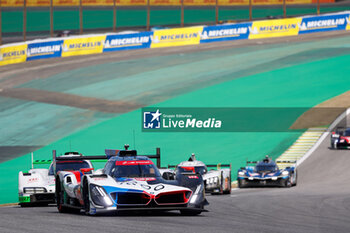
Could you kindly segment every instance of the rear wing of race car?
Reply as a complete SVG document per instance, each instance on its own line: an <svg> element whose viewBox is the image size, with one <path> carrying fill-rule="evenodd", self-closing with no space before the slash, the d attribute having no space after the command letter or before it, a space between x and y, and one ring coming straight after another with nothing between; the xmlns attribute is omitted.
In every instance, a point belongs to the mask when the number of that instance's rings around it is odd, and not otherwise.
<svg viewBox="0 0 350 233"><path fill-rule="evenodd" d="M137 154L136 150L128 150L129 145L125 145L125 150L116 150L106 149L105 151L105 155L96 155L82 156L84 155L76 156L71 156L67 157L63 156L57 157L57 153L56 150L53 150L53 160L54 171L56 171L56 162L59 161L74 161L89 160L92 162L107 162L109 158L113 157L114 156L145 156L151 159L156 159L157 163L157 167L160 167L161 162L160 159L160 148L156 148L156 154L154 155L137 155Z"/></svg>
<svg viewBox="0 0 350 233"><path fill-rule="evenodd" d="M222 168L229 168L231 171L232 165L230 164L208 164L210 165L205 165L209 168L216 168L218 170ZM176 165L168 165L168 168L175 168L178 166Z"/></svg>

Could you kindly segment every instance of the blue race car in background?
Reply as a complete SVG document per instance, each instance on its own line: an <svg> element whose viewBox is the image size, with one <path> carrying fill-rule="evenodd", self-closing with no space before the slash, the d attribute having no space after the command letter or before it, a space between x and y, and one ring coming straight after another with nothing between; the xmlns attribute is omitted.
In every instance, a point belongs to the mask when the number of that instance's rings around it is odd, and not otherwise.
<svg viewBox="0 0 350 233"><path fill-rule="evenodd" d="M265 160L259 161L253 161L247 162L247 166L242 168L238 170L237 179L239 188L251 187L256 186L271 186L290 187L297 184L297 174L295 166L295 161L278 161L277 163L266 156ZM290 165L280 169L277 164L281 164L281 167L286 164L292 164L292 167ZM248 164L257 164L254 166L248 166Z"/></svg>

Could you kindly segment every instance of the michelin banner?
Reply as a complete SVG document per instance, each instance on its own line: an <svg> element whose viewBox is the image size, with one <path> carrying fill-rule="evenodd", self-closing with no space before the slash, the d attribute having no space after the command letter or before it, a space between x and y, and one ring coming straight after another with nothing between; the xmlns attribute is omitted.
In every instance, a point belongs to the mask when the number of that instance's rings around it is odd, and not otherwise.
<svg viewBox="0 0 350 233"><path fill-rule="evenodd" d="M349 20L349 14L337 14L335 15L328 15L312 17L304 17L299 27L299 34L327 31L336 30L345 30Z"/></svg>
<svg viewBox="0 0 350 233"><path fill-rule="evenodd" d="M203 28L203 31L201 37L200 43L206 43L223 41L230 40L248 39L249 33L249 28L251 28L252 24L251 22L247 23L233 24L228 25L216 26L207 26Z"/></svg>
<svg viewBox="0 0 350 233"><path fill-rule="evenodd" d="M151 48L166 47L176 46L191 45L199 44L200 42L200 38L203 30L203 26L200 26L196 27L180 28L170 29L158 30L154 31L153 38L151 45Z"/></svg>
<svg viewBox="0 0 350 233"><path fill-rule="evenodd" d="M106 37L107 36L104 35L100 36L83 37L75 38L68 38L64 40L62 51L62 57L74 56L79 55L84 55L102 53L105 40Z"/></svg>
<svg viewBox="0 0 350 233"><path fill-rule="evenodd" d="M26 58L27 44L17 44L19 45L15 45L3 47L0 48L0 66L5 65L18 63L25 62L26 60Z"/></svg>
<svg viewBox="0 0 350 233"><path fill-rule="evenodd" d="M30 43L28 44L27 53L27 61L39 59L44 59L48 58L61 57L62 48L63 42L63 40L60 40L56 41L40 42L34 43Z"/></svg>
<svg viewBox="0 0 350 233"><path fill-rule="evenodd" d="M111 35L107 35L105 40L103 52L108 52L120 50L139 49L146 48L150 48L153 32L143 32L139 33L127 34Z"/></svg>
<svg viewBox="0 0 350 233"><path fill-rule="evenodd" d="M289 19L267 20L261 21L257 21L253 22L252 26L250 29L249 39L253 39L268 38L274 37L293 36L298 35L299 30L299 26L302 20L302 18L291 18Z"/></svg>

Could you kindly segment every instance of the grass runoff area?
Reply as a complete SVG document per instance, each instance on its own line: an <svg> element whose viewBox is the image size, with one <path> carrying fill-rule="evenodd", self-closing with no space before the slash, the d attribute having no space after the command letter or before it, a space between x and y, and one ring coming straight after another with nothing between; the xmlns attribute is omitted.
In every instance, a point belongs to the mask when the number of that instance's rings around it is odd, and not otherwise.
<svg viewBox="0 0 350 233"><path fill-rule="evenodd" d="M105 7L85 7L83 10L83 30L106 29L112 29L113 25L113 9ZM79 11L78 7L55 7L53 17L54 25L54 31L69 30L79 30ZM122 7L117 9L117 27L121 28L136 27L146 27L147 12L146 7L142 7L128 8ZM41 7L29 7L27 10L27 32L50 32L50 13L49 8ZM179 7L152 7L150 14L150 26L176 25L180 25L181 21L181 11ZM23 31L23 13L22 9L16 8L6 8L2 10L1 24L4 36L9 33L19 33ZM215 7L185 7L184 14L184 24L215 23ZM248 7L219 7L219 21L236 20L249 20L249 11ZM274 6L266 7L260 6L253 8L252 14L254 19L258 19L265 18L269 16L275 17L279 17L283 16L283 10L282 6ZM287 6L287 17L301 15L316 14L316 5L305 5L303 6ZM336 6L329 5L325 6L321 6L321 13L325 13L332 12L349 10L350 6Z"/></svg>
<svg viewBox="0 0 350 233"><path fill-rule="evenodd" d="M191 153L196 153L197 159L201 160L208 164L227 163L232 163L233 179L235 179L237 169L245 164L246 159L257 160L268 154L275 158L285 150L299 137L301 133L273 132L238 132L216 133L145 133L141 131L141 110L138 109L79 131L52 143L34 152L37 159L50 159L52 150L56 149L59 155L68 150L76 150L88 155L103 154L105 148L116 149L120 148L125 144L130 144L132 150L136 148L140 154L154 154L156 146L161 148L162 166L169 164L175 164L188 159ZM311 107L340 94L350 89L349 63L350 55L341 55L332 58L317 60L251 75L217 84L169 99L153 106L164 107L300 107ZM30 154L0 163L0 203L10 203L17 202L17 175L20 170L28 170L30 166ZM91 85L74 90L82 94L84 88L87 93L92 91ZM189 72L179 66L168 68L168 73L180 67L183 72ZM103 84L113 86L118 79L107 81ZM104 64L92 67L97 70L103 68ZM152 72L144 72L144 78L148 75L156 75ZM104 164L94 164L98 168ZM95 94L104 94L95 90ZM275 116L277 122L280 116ZM216 61L220 62L219 56ZM165 60L167 58L157 58Z"/></svg>

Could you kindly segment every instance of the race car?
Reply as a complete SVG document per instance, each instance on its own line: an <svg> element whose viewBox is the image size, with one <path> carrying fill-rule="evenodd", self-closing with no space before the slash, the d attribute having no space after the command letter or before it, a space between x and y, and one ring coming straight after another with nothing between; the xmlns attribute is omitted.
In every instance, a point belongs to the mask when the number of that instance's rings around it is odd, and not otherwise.
<svg viewBox="0 0 350 233"><path fill-rule="evenodd" d="M330 139L330 145L332 149L349 149L350 147L350 128L339 127L334 131L332 133Z"/></svg>
<svg viewBox="0 0 350 233"><path fill-rule="evenodd" d="M35 205L47 205L51 203L55 203L55 183L54 170L53 164L51 160L33 160L33 154L32 156L32 168L27 172L19 172L18 184L19 204L22 207L30 206ZM58 162L56 164L56 171L71 170L78 170L81 168L92 168L92 165L90 161L78 160L71 161L67 160L68 161ZM80 154L77 152L66 152L62 157L67 159L72 158L81 158ZM40 168L34 169L34 165L38 165L39 164L50 164L49 169L44 169Z"/></svg>
<svg viewBox="0 0 350 233"><path fill-rule="evenodd" d="M191 172L194 174L201 174L203 178L205 186L205 192L213 194L231 194L231 164L206 165L201 161L196 160L195 155L196 154L192 154L188 161L182 161L178 166L172 165L168 165L168 169L161 169L162 174L164 178L168 179L172 179L178 173L187 172ZM216 170L208 170L208 168L216 168ZM171 169L175 167L175 170Z"/></svg>
<svg viewBox="0 0 350 233"><path fill-rule="evenodd" d="M296 169L294 165L285 167L284 169L279 169L278 164L295 164L295 161L280 161L276 162L271 159L267 156L261 161L248 161L247 164L257 164L254 166L247 166L242 168L238 170L237 179L239 188L242 188L256 186L271 186L290 187L297 184L297 173Z"/></svg>
<svg viewBox="0 0 350 233"><path fill-rule="evenodd" d="M154 210L161 211L178 210L184 215L197 215L205 211L204 206L208 204L204 194L204 183L200 175L185 172L176 174L175 180L164 180L161 176L159 171L150 158L160 159L160 150L158 147L156 155L137 155L137 150L128 150L128 146L125 146L125 150L120 150L115 153L115 150L105 150L105 156L83 156L87 160L92 159L96 160L101 159L108 159L104 168L94 172L90 171L58 171L56 178L56 193L57 207L59 212L80 212L81 209L88 215L95 215L100 213L126 211L146 211ZM64 161L67 159L61 157L55 158L55 150L54 153L54 161Z"/></svg>

